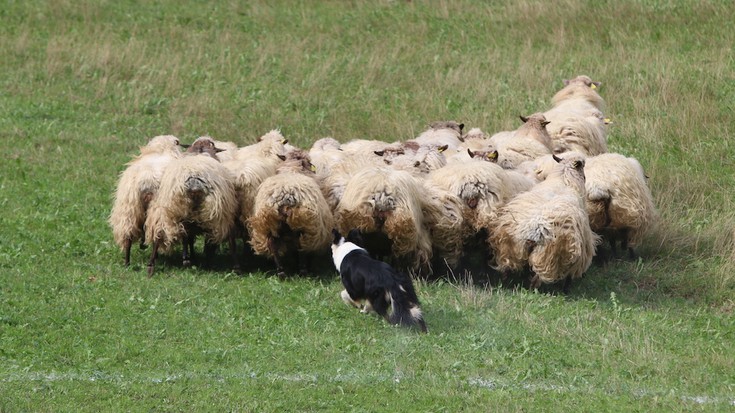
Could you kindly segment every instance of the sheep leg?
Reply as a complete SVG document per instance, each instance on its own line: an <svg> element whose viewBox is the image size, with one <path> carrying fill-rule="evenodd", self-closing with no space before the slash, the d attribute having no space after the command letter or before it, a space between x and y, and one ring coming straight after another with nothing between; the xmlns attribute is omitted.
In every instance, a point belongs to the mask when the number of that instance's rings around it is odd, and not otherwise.
<svg viewBox="0 0 735 413"><path fill-rule="evenodd" d="M130 252L131 248L132 240L128 238L128 239L125 240L123 248L124 250L124 264L127 268L130 264Z"/></svg>
<svg viewBox="0 0 735 413"><path fill-rule="evenodd" d="M215 253L217 249L217 244L214 244L207 241L205 241L204 250L204 266L208 268L212 264Z"/></svg>
<svg viewBox="0 0 735 413"><path fill-rule="evenodd" d="M237 254L236 242L236 238L234 235L230 235L229 238L229 248L233 263L233 269L236 273L240 273L241 268Z"/></svg>
<svg viewBox="0 0 735 413"><path fill-rule="evenodd" d="M538 275L536 274L534 274L532 278L531 276L529 289L532 290L537 289L540 287L541 283L541 281Z"/></svg>
<svg viewBox="0 0 735 413"><path fill-rule="evenodd" d="M182 265L186 268L191 267L192 264L190 255L190 251L193 251L193 246L190 247L189 238L190 237L186 236L182 239Z"/></svg>
<svg viewBox="0 0 735 413"><path fill-rule="evenodd" d="M283 266L282 266L278 252L278 248L276 239L272 237L269 237L267 243L268 249L270 254L271 254L276 265L277 275L280 277L285 277L286 275Z"/></svg>
<svg viewBox="0 0 735 413"><path fill-rule="evenodd" d="M155 265L155 261L157 257L158 250L160 243L160 241L156 240L153 245L151 256L147 267L148 278L151 278L153 274Z"/></svg>
<svg viewBox="0 0 735 413"><path fill-rule="evenodd" d="M300 250L298 251L299 271L299 275L301 276L305 276L308 274L309 270L308 271L309 263L309 255L305 252Z"/></svg>
<svg viewBox="0 0 735 413"><path fill-rule="evenodd" d="M567 295L569 294L572 280L572 278L571 276L567 276L564 282L563 288L562 289L563 293Z"/></svg>

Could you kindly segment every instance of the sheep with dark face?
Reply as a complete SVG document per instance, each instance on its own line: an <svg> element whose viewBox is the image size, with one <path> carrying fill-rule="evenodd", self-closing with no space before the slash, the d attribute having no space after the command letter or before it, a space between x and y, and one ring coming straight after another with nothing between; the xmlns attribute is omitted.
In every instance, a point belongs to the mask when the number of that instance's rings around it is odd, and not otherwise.
<svg viewBox="0 0 735 413"><path fill-rule="evenodd" d="M213 247L229 239L235 268L238 268L233 233L237 208L237 200L231 173L217 159L217 149L211 139L204 137L194 142L185 155L171 162L165 170L162 177L159 191L152 203L145 223L146 233L146 242L154 246L148 266L148 275L152 276L158 251L169 251L177 241L182 243L184 265L189 265L195 236L204 234L209 255Z"/></svg>
<svg viewBox="0 0 735 413"><path fill-rule="evenodd" d="M168 164L181 156L179 139L172 135L156 136L146 146L140 147L140 154L128 163L126 168L120 175L109 220L115 242L124 252L124 263L127 267L130 263L130 250L133 243L144 238L144 225L150 204L158 192L163 172Z"/></svg>
<svg viewBox="0 0 735 413"><path fill-rule="evenodd" d="M537 288L543 283L554 283L564 279L566 292L572 279L581 277L591 264L599 238L590 228L589 220L585 207L585 193L584 158L577 156L562 160L558 158L559 163L551 172L545 181L538 184L528 191L518 195L498 210L498 218L490 228L488 240L495 254L495 268L504 273L520 271L528 265L533 273L530 282L531 288Z"/></svg>
<svg viewBox="0 0 735 413"><path fill-rule="evenodd" d="M288 153L283 163L279 166L277 174L264 180L258 189L255 200L253 213L247 222L251 245L256 254L266 255L275 261L279 275L285 275L282 257L290 253L297 253L299 260L299 273L304 274L308 271L307 260L309 254L328 251L334 226L332 213L315 179L315 167L311 163L307 151L295 150Z"/></svg>

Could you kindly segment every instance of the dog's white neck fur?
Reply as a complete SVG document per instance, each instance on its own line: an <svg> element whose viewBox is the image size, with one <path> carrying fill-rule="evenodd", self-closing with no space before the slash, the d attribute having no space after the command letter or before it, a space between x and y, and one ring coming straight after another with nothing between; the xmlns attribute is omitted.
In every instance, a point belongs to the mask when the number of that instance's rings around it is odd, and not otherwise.
<svg viewBox="0 0 735 413"><path fill-rule="evenodd" d="M351 242L346 242L343 239L339 245L332 245L332 249L333 261L338 272L341 267L342 262L346 255L353 251L358 250L364 250L364 249Z"/></svg>

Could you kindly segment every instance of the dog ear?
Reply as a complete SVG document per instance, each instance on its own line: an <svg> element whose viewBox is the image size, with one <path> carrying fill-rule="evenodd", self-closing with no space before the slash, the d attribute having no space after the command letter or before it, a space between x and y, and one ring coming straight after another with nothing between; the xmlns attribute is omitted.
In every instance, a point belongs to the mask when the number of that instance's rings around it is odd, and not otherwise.
<svg viewBox="0 0 735 413"><path fill-rule="evenodd" d="M333 244L339 244L340 240L341 242L342 237L338 230L337 229L333 229L332 231L333 235Z"/></svg>
<svg viewBox="0 0 735 413"><path fill-rule="evenodd" d="M359 229L354 229L350 230L346 238L347 241L355 244L359 246L363 246L363 240L360 232Z"/></svg>

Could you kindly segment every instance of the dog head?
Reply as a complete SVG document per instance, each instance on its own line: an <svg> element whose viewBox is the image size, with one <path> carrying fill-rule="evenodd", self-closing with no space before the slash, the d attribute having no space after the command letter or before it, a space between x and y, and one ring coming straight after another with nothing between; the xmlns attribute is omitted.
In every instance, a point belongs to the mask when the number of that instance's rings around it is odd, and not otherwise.
<svg viewBox="0 0 735 413"><path fill-rule="evenodd" d="M333 229L333 242L331 246L332 254L335 267L339 270L343 259L349 252L362 249L357 243L353 242L353 240L361 240L358 230L351 230L346 238L341 235L337 229Z"/></svg>
<svg viewBox="0 0 735 413"><path fill-rule="evenodd" d="M344 239L348 242L351 242L358 246L365 248L364 247L364 241L362 237L361 233L359 229L353 229L351 230L350 230L346 238Z"/></svg>

